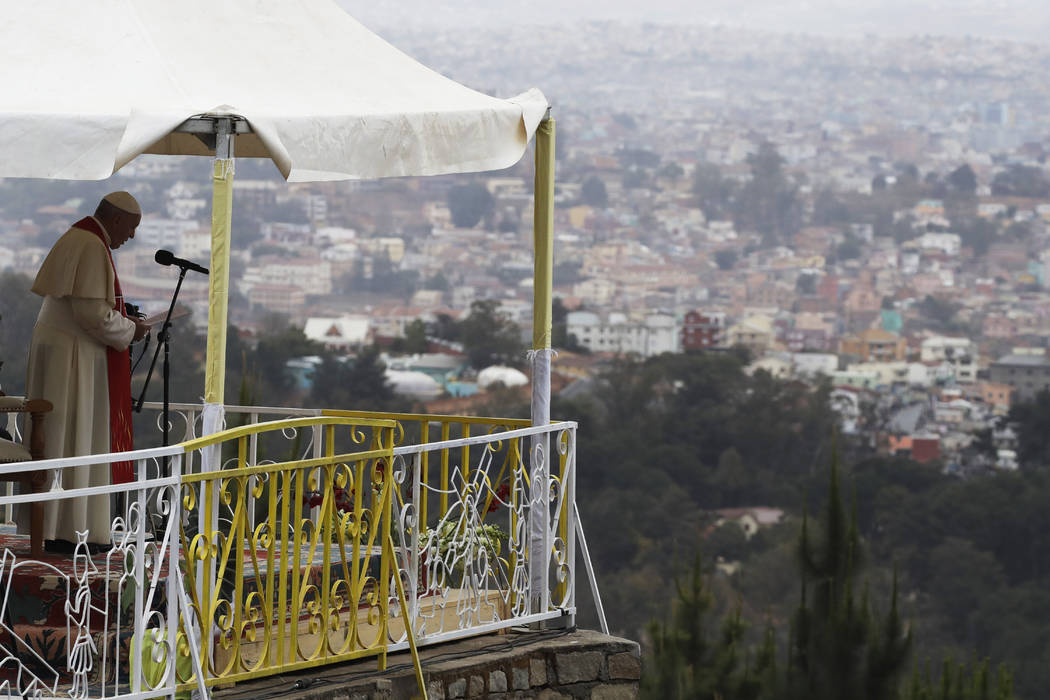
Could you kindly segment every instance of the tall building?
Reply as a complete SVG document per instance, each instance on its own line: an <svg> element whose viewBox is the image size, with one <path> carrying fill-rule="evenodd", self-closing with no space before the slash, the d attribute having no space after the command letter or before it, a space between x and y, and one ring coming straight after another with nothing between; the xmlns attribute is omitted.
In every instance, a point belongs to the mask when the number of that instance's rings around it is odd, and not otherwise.
<svg viewBox="0 0 1050 700"><path fill-rule="evenodd" d="M725 342L726 316L725 312L691 310L685 314L682 327L680 344L683 351L700 350L723 346Z"/></svg>
<svg viewBox="0 0 1050 700"><path fill-rule="evenodd" d="M1015 353L1003 357L991 364L989 372L989 378L991 382L1008 385L1014 388L1014 400L1021 402L1031 401L1041 390L1050 390L1050 360L1044 354L1019 354Z"/></svg>
<svg viewBox="0 0 1050 700"><path fill-rule="evenodd" d="M574 335L579 343L593 352L609 352L621 354L635 354L646 357L679 350L678 335L674 318L665 314L649 314L643 319L630 319L625 313L613 312L603 316L589 311L574 311L567 315L567 330L570 335Z"/></svg>

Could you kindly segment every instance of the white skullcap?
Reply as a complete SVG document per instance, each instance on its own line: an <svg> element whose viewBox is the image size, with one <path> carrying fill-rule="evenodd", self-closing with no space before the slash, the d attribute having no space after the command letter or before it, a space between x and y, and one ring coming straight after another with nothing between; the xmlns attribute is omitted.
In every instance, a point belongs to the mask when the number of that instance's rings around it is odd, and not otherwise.
<svg viewBox="0 0 1050 700"><path fill-rule="evenodd" d="M126 191L116 191L108 194L103 197L103 201L127 213L141 215L141 209L137 201L131 194Z"/></svg>

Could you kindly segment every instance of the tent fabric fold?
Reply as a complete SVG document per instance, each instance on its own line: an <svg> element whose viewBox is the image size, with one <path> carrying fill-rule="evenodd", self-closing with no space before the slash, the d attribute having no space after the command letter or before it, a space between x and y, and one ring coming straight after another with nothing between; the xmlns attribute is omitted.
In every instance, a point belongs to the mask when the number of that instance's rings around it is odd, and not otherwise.
<svg viewBox="0 0 1050 700"><path fill-rule="evenodd" d="M418 63L365 28L330 0L92 0L43 0L10 5L0 28L0 79L6 90L0 109L0 176L66 179L104 179L140 154L211 155L195 136L172 131L188 118L212 113L244 116L254 131L235 139L236 157L271 157L288 181L313 181L452 173L507 168L521 158L549 103L536 88L503 100L467 88Z"/></svg>

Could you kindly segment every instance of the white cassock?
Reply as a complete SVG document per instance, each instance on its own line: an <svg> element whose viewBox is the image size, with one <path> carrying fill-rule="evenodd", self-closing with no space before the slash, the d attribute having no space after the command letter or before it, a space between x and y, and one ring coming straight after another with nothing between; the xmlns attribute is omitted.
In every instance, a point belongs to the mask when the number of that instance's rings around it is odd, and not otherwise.
<svg viewBox="0 0 1050 700"><path fill-rule="evenodd" d="M134 336L135 324L114 310L114 274L106 244L96 234L73 227L56 242L39 270L31 291L45 297L33 333L28 361L26 396L50 400L55 407L45 420L45 458L56 458L111 452L109 394L106 345L119 350L127 349ZM45 505L44 540L60 539L77 542L76 531L89 530L88 542L109 543L111 526L109 495L51 501ZM64 469L61 478L64 490L110 484L110 464L104 464ZM22 508L19 517L19 532L28 533L28 508Z"/></svg>

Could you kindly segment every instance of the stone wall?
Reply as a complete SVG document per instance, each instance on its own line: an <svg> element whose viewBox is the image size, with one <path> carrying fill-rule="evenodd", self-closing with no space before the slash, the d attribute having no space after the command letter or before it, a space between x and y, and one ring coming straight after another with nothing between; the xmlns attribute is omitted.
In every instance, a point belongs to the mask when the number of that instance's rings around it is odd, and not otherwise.
<svg viewBox="0 0 1050 700"><path fill-rule="evenodd" d="M586 630L513 631L422 648L423 670L429 700L472 700L478 698L497 700L628 700L637 698L641 667L639 645L635 642ZM407 700L420 696L410 656L403 652L390 657L386 673L374 672L374 661L314 669L313 676L270 678L265 690L272 692L284 683L289 691L284 697L300 700ZM229 691L245 698L246 684L239 684L233 689L213 693L217 700Z"/></svg>
<svg viewBox="0 0 1050 700"><path fill-rule="evenodd" d="M596 700L629 700L637 697L641 668L638 643L585 631L577 631L566 636L535 642L507 651L491 651L472 658L470 663L437 663L424 669L428 696L432 700L449 700L480 698L496 700L513 700L528 698L543 700L577 699Z"/></svg>

